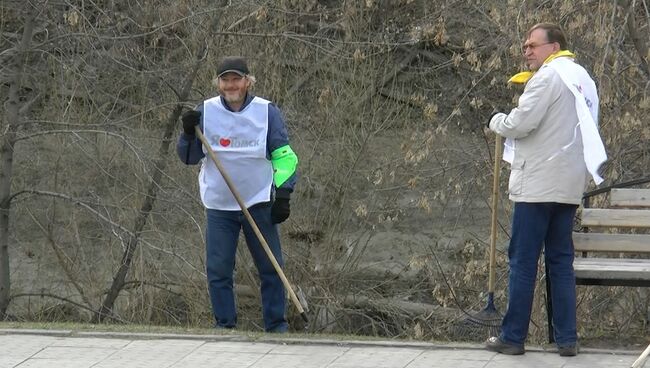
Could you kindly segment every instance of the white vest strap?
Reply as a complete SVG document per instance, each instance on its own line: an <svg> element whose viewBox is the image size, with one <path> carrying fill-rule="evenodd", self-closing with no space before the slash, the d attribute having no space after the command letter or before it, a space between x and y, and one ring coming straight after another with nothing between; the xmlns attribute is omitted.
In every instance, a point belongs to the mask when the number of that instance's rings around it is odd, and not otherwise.
<svg viewBox="0 0 650 368"><path fill-rule="evenodd" d="M584 68L577 64L572 59L563 57L555 59L547 65L555 70L575 97L575 103L583 145L583 154L586 166L594 181L597 185L603 182L603 178L598 174L598 169L607 159L606 151L598 130L598 105L599 101L596 87L594 82Z"/></svg>

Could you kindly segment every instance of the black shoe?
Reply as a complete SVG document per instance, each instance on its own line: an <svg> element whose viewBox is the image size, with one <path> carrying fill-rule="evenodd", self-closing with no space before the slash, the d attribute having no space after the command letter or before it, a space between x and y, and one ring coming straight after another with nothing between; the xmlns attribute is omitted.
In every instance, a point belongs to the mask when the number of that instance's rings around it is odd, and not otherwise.
<svg viewBox="0 0 650 368"><path fill-rule="evenodd" d="M564 357L575 356L578 354L578 349L577 345L569 345L567 346L559 346L558 349L559 355Z"/></svg>
<svg viewBox="0 0 650 368"><path fill-rule="evenodd" d="M235 330L235 326L224 326L216 324L215 323L214 328L217 330L233 331Z"/></svg>
<svg viewBox="0 0 650 368"><path fill-rule="evenodd" d="M521 355L525 353L524 345L519 346L519 345L510 344L502 341L499 337L494 336L486 339L486 346L487 350L503 354L510 355Z"/></svg>

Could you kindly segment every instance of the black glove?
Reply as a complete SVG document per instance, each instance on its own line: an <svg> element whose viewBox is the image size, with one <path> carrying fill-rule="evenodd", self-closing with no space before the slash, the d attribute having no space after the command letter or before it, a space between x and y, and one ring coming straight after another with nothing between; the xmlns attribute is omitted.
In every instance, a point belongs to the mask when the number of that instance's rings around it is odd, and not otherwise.
<svg viewBox="0 0 650 368"><path fill-rule="evenodd" d="M493 117L501 112L495 109L494 108L490 116L485 123L485 127L488 129L490 129L490 123Z"/></svg>
<svg viewBox="0 0 650 368"><path fill-rule="evenodd" d="M275 199L271 211L271 219L272 223L280 223L284 221L289 217L290 213L290 191L286 189L277 189Z"/></svg>
<svg viewBox="0 0 650 368"><path fill-rule="evenodd" d="M183 126L183 130L186 135L191 135L191 136L195 135L195 126L199 125L201 116L201 112L194 110L190 110L183 113L181 118Z"/></svg>

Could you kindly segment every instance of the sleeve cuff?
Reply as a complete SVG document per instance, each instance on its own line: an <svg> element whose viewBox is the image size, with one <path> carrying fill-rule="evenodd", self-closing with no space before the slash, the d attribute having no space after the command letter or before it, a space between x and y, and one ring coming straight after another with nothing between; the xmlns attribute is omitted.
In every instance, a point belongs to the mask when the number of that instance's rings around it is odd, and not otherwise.
<svg viewBox="0 0 650 368"><path fill-rule="evenodd" d="M495 117L499 115L505 115L504 113L500 112L494 112L490 117L487 122L487 126L490 130L494 130L492 126L492 122Z"/></svg>
<svg viewBox="0 0 650 368"><path fill-rule="evenodd" d="M290 189L282 188L277 188L275 194L275 198L286 199L290 199L291 191Z"/></svg>

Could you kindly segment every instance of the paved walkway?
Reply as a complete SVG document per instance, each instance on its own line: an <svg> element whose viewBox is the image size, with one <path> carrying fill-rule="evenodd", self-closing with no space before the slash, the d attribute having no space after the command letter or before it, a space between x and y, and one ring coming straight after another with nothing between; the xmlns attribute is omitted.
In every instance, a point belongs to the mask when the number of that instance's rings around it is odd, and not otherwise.
<svg viewBox="0 0 650 368"><path fill-rule="evenodd" d="M487 352L477 345L443 345L423 343L341 341L294 339L266 335L256 340L240 335L207 335L133 334L57 331L0 329L0 368L24 368L29 367L68 368L132 368L181 368L294 368L414 368L447 367L458 368L481 367L507 368L512 367L606 367L610 368L629 367L641 352L604 351L587 349L575 357L562 358L555 352L532 349L522 356L513 357Z"/></svg>

